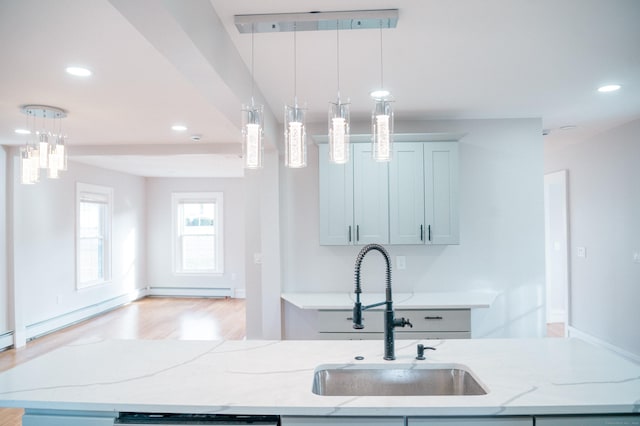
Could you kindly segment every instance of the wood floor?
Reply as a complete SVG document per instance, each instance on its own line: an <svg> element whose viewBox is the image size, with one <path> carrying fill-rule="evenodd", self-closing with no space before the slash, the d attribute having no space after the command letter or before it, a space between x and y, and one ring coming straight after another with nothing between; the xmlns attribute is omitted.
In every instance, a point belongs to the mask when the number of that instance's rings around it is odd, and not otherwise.
<svg viewBox="0 0 640 426"><path fill-rule="evenodd" d="M547 323L547 337L552 337L561 338L565 337L565 324L563 323Z"/></svg>
<svg viewBox="0 0 640 426"><path fill-rule="evenodd" d="M142 299L97 317L36 339L28 343L26 347L0 352L0 372L8 369L81 338L93 337L105 339L224 340L235 340L244 339L246 327L245 301L241 299L159 298L154 297ZM0 426L20 426L23 410L0 408Z"/></svg>

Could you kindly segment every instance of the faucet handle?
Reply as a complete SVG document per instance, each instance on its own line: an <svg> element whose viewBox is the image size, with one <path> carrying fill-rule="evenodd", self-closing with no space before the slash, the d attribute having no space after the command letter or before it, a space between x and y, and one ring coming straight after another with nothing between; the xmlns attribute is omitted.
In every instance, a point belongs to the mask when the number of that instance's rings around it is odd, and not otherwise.
<svg viewBox="0 0 640 426"><path fill-rule="evenodd" d="M408 326L412 328L414 327L408 318L406 320L403 316L402 318L393 320L395 321L394 326L399 327L403 327Z"/></svg>

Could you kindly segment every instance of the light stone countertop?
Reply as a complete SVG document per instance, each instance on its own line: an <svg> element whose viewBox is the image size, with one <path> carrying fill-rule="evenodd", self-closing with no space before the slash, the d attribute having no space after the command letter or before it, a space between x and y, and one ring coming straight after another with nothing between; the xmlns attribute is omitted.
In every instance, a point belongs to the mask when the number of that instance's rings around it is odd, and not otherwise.
<svg viewBox="0 0 640 426"><path fill-rule="evenodd" d="M469 291L471 292L393 293L393 303L395 309L453 309L490 308L499 293L489 292ZM336 292L316 293L291 292L282 294L281 298L301 309L316 310L333 310L352 309L355 301L355 296L353 292L345 293ZM384 293L361 293L361 302L366 305L384 301L385 297Z"/></svg>
<svg viewBox="0 0 640 426"><path fill-rule="evenodd" d="M165 341L117 340L76 342L0 374L0 406L68 410L239 414L409 416L462 416L603 413L640 413L640 366L605 350L576 339L472 339L466 340L421 341L438 348L427 352L427 361L414 360L417 341L396 341L396 361L383 361L383 341ZM314 395L311 390L314 369L323 364L359 364L391 365L460 364L467 366L489 391L486 396L331 397ZM356 355L365 356L363 361L353 360Z"/></svg>

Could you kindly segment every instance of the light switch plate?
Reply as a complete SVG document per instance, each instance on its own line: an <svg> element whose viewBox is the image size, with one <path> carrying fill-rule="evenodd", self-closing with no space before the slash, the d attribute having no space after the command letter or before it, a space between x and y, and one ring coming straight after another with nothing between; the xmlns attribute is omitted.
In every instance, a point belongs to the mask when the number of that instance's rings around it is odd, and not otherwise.
<svg viewBox="0 0 640 426"><path fill-rule="evenodd" d="M396 266L398 270L402 270L406 269L406 257L404 256L396 256Z"/></svg>
<svg viewBox="0 0 640 426"><path fill-rule="evenodd" d="M584 247L577 247L576 253L578 258L586 258L586 248Z"/></svg>
<svg viewBox="0 0 640 426"><path fill-rule="evenodd" d="M632 256L634 264L635 263L640 263L640 251L635 251Z"/></svg>

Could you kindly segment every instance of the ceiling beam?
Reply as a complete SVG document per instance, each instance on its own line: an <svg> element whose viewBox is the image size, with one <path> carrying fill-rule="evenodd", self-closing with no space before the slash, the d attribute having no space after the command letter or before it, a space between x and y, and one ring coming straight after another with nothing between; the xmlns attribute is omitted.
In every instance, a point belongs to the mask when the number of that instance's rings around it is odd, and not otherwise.
<svg viewBox="0 0 640 426"><path fill-rule="evenodd" d="M225 29L209 0L191 0L187 2L182 0L109 0L112 5L189 81L197 88L200 93L238 129L238 142L240 142L241 114L241 105L251 99L251 74ZM256 88L253 93L256 101L265 105L264 121L267 144L277 147L279 140L278 123L272 111L268 108L260 91Z"/></svg>

